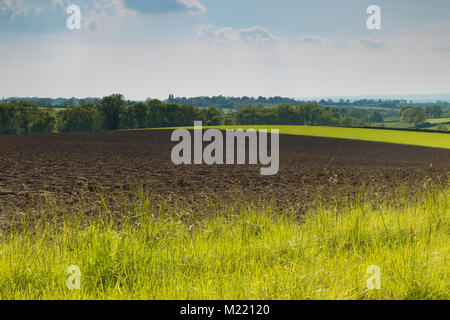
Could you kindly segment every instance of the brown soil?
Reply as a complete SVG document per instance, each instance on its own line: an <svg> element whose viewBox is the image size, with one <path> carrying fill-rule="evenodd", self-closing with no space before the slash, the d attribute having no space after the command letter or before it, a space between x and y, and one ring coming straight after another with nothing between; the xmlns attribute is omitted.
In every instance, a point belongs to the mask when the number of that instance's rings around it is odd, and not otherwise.
<svg viewBox="0 0 450 320"><path fill-rule="evenodd" d="M69 199L75 190L82 189L92 192L100 189L108 195L131 192L138 185L144 186L151 194L162 197L177 195L200 201L211 195L222 197L239 192L245 197L269 197L290 206L302 206L319 194L333 196L342 191L357 194L363 184L378 192L387 192L402 185L409 193L424 185L447 184L450 165L450 150L338 139L280 135L280 170L276 176L260 176L260 166L238 165L209 166L205 165L174 166L170 158L171 150L175 143L170 142L170 130L149 131L68 133L18 136L0 136L0 210L25 206L31 200L46 195Z"/></svg>

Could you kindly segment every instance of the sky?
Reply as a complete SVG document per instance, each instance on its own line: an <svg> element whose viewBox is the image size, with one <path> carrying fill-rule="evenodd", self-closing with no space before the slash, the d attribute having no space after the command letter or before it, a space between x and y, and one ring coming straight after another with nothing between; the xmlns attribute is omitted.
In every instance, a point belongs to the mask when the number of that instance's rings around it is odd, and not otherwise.
<svg viewBox="0 0 450 320"><path fill-rule="evenodd" d="M166 99L170 93L180 97L224 95L229 96L264 96L305 97L450 93L450 0L177 0L0 0L0 97L26 96L53 97L100 97L114 93L123 93L127 99L140 100L151 98ZM367 8L372 5L379 6L381 15L381 29L369 30ZM81 28L70 30L66 22L72 16L65 11L72 4L79 6L81 15Z"/></svg>

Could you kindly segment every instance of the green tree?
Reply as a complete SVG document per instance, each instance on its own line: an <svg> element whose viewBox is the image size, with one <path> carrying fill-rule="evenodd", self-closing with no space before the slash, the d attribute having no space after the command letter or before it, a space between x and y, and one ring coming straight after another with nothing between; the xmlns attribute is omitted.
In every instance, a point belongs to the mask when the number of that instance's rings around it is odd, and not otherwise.
<svg viewBox="0 0 450 320"><path fill-rule="evenodd" d="M16 122L16 118L17 110L13 104L14 103L0 103L0 133L3 134L14 134L19 133L18 131L18 127Z"/></svg>
<svg viewBox="0 0 450 320"><path fill-rule="evenodd" d="M376 123L380 123L384 121L382 116L380 112L377 110L375 110L371 112L368 119L370 121L368 122Z"/></svg>
<svg viewBox="0 0 450 320"><path fill-rule="evenodd" d="M62 107L67 108L75 105L75 101L72 97L71 99L65 99L62 104Z"/></svg>
<svg viewBox="0 0 450 320"><path fill-rule="evenodd" d="M40 107L45 108L51 107L52 105L52 99L50 98L42 98L40 99L39 99L37 103Z"/></svg>
<svg viewBox="0 0 450 320"><path fill-rule="evenodd" d="M425 122L427 117L426 113L422 108L418 107L407 107L402 110L401 115L401 121L412 124L416 125L416 126Z"/></svg>
<svg viewBox="0 0 450 320"><path fill-rule="evenodd" d="M298 123L298 114L292 106L287 104L282 104L277 107L276 108L277 120L278 124L283 125L294 125Z"/></svg>
<svg viewBox="0 0 450 320"><path fill-rule="evenodd" d="M70 107L58 113L58 121L59 119L58 127L59 131L65 132L78 131L89 131L93 130L94 109L94 105L86 104L82 106L76 106Z"/></svg>
<svg viewBox="0 0 450 320"><path fill-rule="evenodd" d="M109 96L105 97L98 102L97 107L98 114L100 125L100 129L105 130L115 130L119 129L120 119L120 115L124 108L125 102L123 94L114 94Z"/></svg>
<svg viewBox="0 0 450 320"><path fill-rule="evenodd" d="M53 112L50 108L45 109L47 110L35 110L32 114L31 123L29 128L29 132L32 133L48 133L53 132L55 125L55 118Z"/></svg>
<svg viewBox="0 0 450 320"><path fill-rule="evenodd" d="M257 108L256 108L252 106L248 106L239 110L236 115L236 120L237 124L242 125L255 125L260 124L260 116Z"/></svg>
<svg viewBox="0 0 450 320"><path fill-rule="evenodd" d="M140 102L138 103L133 105L134 112L135 118L135 127L138 128L145 128L146 126L147 115L148 113L148 108L146 104Z"/></svg>
<svg viewBox="0 0 450 320"><path fill-rule="evenodd" d="M234 117L230 115L225 115L223 118L223 125L232 126L230 125L235 125Z"/></svg>
<svg viewBox="0 0 450 320"><path fill-rule="evenodd" d="M315 103L307 102L309 103L304 103L297 107L298 119L298 123L302 125L304 124L307 125L316 125L320 123L320 121L321 109L319 104Z"/></svg>
<svg viewBox="0 0 450 320"><path fill-rule="evenodd" d="M217 126L222 124L222 116L218 109L217 109L213 107L208 107L210 108L204 109L204 113L206 118L206 122L204 124L208 126Z"/></svg>
<svg viewBox="0 0 450 320"><path fill-rule="evenodd" d="M167 122L168 122L166 116L166 107L165 105L162 101L155 99L147 101L147 105L149 108L147 122L147 126L151 128L163 127L166 126Z"/></svg>
<svg viewBox="0 0 450 320"><path fill-rule="evenodd" d="M23 133L27 134L30 133L30 129L32 124L33 118L38 111L39 113L39 107L35 102L22 100L16 106L18 112L16 114L16 124L18 128L18 133Z"/></svg>
<svg viewBox="0 0 450 320"><path fill-rule="evenodd" d="M277 111L275 108L265 107L261 109L260 109L258 113L259 113L259 116L261 124L271 125L276 124L277 124L277 117L278 119Z"/></svg>
<svg viewBox="0 0 450 320"><path fill-rule="evenodd" d="M165 106L165 110L166 118L167 122L163 125L166 126L170 126L168 127L177 126L181 126L183 122L180 118L181 112L182 114L181 106L176 103L167 103Z"/></svg>
<svg viewBox="0 0 450 320"><path fill-rule="evenodd" d="M431 114L433 118L441 118L442 112L443 112L441 107L440 105L436 105L432 107L432 111Z"/></svg>

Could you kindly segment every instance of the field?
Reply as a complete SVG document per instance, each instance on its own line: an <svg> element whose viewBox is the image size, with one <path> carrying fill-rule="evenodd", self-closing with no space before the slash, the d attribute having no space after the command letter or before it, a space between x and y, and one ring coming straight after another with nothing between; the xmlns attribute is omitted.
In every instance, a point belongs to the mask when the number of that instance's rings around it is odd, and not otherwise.
<svg viewBox="0 0 450 320"><path fill-rule="evenodd" d="M323 137L369 141L425 146L437 148L445 148L450 149L450 135L443 133L433 133L410 131L388 130L357 128L331 127L311 126L278 126L225 126L215 127L222 130L229 129L241 128L246 130L252 128L256 130L263 129L279 129L281 134Z"/></svg>
<svg viewBox="0 0 450 320"><path fill-rule="evenodd" d="M348 139L358 133L343 129L333 132L343 140L313 136L327 133L326 128L282 127L280 139L280 170L278 176L259 176L259 166L175 166L170 162L171 130L71 133L0 137L0 298L5 299L278 299L447 299L450 291L448 262L449 222L449 188L450 148L446 134L405 135L398 130L390 140L442 146L437 148ZM82 274L80 291L66 288L67 267L78 265ZM367 267L377 265L382 273L380 290L367 289ZM361 130L359 140L370 132L377 133L376 139L388 139L384 131ZM300 136L301 130L308 130L308 136Z"/></svg>
<svg viewBox="0 0 450 320"><path fill-rule="evenodd" d="M379 127L390 128L395 129L393 128L406 129L415 129L415 126L412 124L406 123L399 120L394 120L390 121L386 121L381 123L371 123L370 126L375 127ZM450 122L449 118L441 118L439 119L428 119L424 122L427 122L435 125L428 127L424 128L427 130L436 130L440 131L444 130L448 131L450 130L450 126L449 124L445 124L446 123ZM442 128L442 126L438 126L439 124L444 124Z"/></svg>
<svg viewBox="0 0 450 320"><path fill-rule="evenodd" d="M426 122L428 122L432 124L444 123L449 122L450 122L450 118L438 118L436 119L427 119Z"/></svg>
<svg viewBox="0 0 450 320"><path fill-rule="evenodd" d="M427 179L437 182L445 181L449 162L450 150L350 140L306 136L280 135L280 168L278 176L260 177L259 166L174 166L170 157L172 147L176 144L170 142L171 130L151 130L147 131L70 133L21 136L0 136L0 209L7 210L15 205L22 206L30 200L45 197L74 198L79 188L110 194L132 194L138 186L150 189L153 194L165 197L172 195L186 199L208 197L213 195L236 194L241 197L240 190L253 190L245 196L256 197L269 195L288 205L295 203L303 207L319 189L326 195L332 192L358 192L359 188L366 185L383 190L387 190L401 186L411 189Z"/></svg>
<svg viewBox="0 0 450 320"><path fill-rule="evenodd" d="M0 265L0 299L265 299L448 299L450 290L448 262L449 216L448 193L432 190L417 197L399 195L396 202L375 203L372 195L356 203L338 204L313 210L301 218L293 212L281 214L270 205L251 208L248 204L236 203L237 207L222 207L209 203L210 217L199 219L194 212L161 203L154 203L144 196L128 204L133 208L126 216L114 216L106 201L99 205L95 218L89 218L81 211L60 218L60 207L54 203L37 222L34 217L20 217L21 225L11 229L11 235L2 234ZM65 270L72 265L78 266L81 272L80 290L69 290L66 286L68 275ZM370 266L380 267L380 289L368 290L367 282L370 275L366 272Z"/></svg>

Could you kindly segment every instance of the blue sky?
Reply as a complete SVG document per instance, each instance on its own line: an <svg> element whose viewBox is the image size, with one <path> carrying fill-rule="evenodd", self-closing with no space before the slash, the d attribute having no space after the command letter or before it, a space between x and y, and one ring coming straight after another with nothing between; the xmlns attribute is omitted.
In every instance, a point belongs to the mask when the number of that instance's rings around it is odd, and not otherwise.
<svg viewBox="0 0 450 320"><path fill-rule="evenodd" d="M129 99L165 98L171 93L180 96L212 95L285 96L293 97L436 93L450 92L450 1L445 0L247 0L5 0L0 0L0 97L15 96L61 96L70 97L101 96L116 92L124 93ZM67 15L65 10L71 3L81 7L82 30L68 30L66 26ZM370 30L366 27L367 7L374 4L381 8L382 30Z"/></svg>

